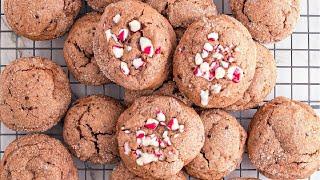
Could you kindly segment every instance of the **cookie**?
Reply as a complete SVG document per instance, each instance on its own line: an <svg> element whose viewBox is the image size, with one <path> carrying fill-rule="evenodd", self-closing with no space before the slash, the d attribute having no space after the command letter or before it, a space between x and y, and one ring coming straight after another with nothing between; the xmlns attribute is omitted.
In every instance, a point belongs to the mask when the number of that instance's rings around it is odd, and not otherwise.
<svg viewBox="0 0 320 180"><path fill-rule="evenodd" d="M264 176L273 179L306 179L320 167L320 119L309 105L282 97L278 97L266 104L256 112L253 119L250 124L250 129L248 141L248 154L251 161Z"/></svg>
<svg viewBox="0 0 320 180"><path fill-rule="evenodd" d="M180 91L186 95L195 104L204 108L221 108L226 107L234 103L241 98L243 94L249 87L254 76L256 63L256 46L249 33L243 25L231 17L224 15L219 15L198 21L189 26L182 38L175 52L173 63L173 71L174 79Z"/></svg>
<svg viewBox="0 0 320 180"><path fill-rule="evenodd" d="M50 60L40 57L29 57L27 58L21 58L14 61L7 65L0 77L0 119L7 127L13 130L18 131L34 132L45 131L57 124L65 113L71 101L71 92L68 79L62 68Z"/></svg>
<svg viewBox="0 0 320 180"><path fill-rule="evenodd" d="M113 163L117 161L118 151L115 128L117 120L123 110L123 108L120 103L108 97L96 95L89 96L79 99L69 110L65 118L64 123L63 134L64 140L73 154L81 160L100 164Z"/></svg>
<svg viewBox="0 0 320 180"><path fill-rule="evenodd" d="M113 180L155 180L152 178L142 178L129 171L122 162L117 165L117 166L112 172L111 176L110 174L110 179ZM187 179L185 174L181 171L176 175L173 175L173 176L165 180L185 180ZM165 179L158 179L160 180L164 180Z"/></svg>
<svg viewBox="0 0 320 180"><path fill-rule="evenodd" d="M4 0L4 13L7 21L12 30L19 35L26 37L33 40L51 40L61 36L66 32L73 23L75 18L79 12L82 4L80 0L43 0L39 1L31 0Z"/></svg>
<svg viewBox="0 0 320 180"><path fill-rule="evenodd" d="M238 122L235 118L224 111L220 110L210 110L202 112L200 116L204 124L205 130L205 144L200 153L192 162L188 164L185 168L188 174L197 178L202 179L221 179L237 168L241 161L244 150L244 146L246 141L246 132L242 126Z"/></svg>
<svg viewBox="0 0 320 180"><path fill-rule="evenodd" d="M112 3L114 3L119 1L121 0L86 0L88 5L93 9L97 11L103 12L106 6Z"/></svg>
<svg viewBox="0 0 320 180"><path fill-rule="evenodd" d="M157 179L164 178L169 178L178 173L183 167L194 159L198 154L204 143L204 128L199 116L194 110L178 100L172 97L164 96L149 96L142 97L135 101L120 117L118 121L118 134L119 154L126 167L133 173L140 177Z"/></svg>
<svg viewBox="0 0 320 180"><path fill-rule="evenodd" d="M274 88L276 83L277 74L277 70L276 63L272 54L267 48L260 44L256 42L257 52L257 64L254 77L249 88L247 89L242 98L235 103L225 108L227 110L235 111L239 110L243 110L253 108L260 104Z"/></svg>
<svg viewBox="0 0 320 180"><path fill-rule="evenodd" d="M155 95L161 95L174 97L185 103L186 105L191 106L194 104L182 94L179 90L174 81L169 81L165 83L161 86L161 87L154 91L150 90L136 91L129 90L125 90L124 97L124 102L129 106L137 99L143 96L146 96L154 94Z"/></svg>
<svg viewBox="0 0 320 180"><path fill-rule="evenodd" d="M76 80L86 85L101 85L105 84L109 81L103 74L100 70L96 62L95 57L93 53L93 39L95 32L96 28L96 24L99 22L101 15L97 13L90 13L77 20L70 31L68 36L65 42L63 50L64 52L64 58L66 62L68 68Z"/></svg>
<svg viewBox="0 0 320 180"><path fill-rule="evenodd" d="M260 179L254 178L233 178L230 180L258 180Z"/></svg>
<svg viewBox="0 0 320 180"><path fill-rule="evenodd" d="M97 27L94 43L94 53L98 64L101 70L108 79L130 90L135 90L156 89L166 80L169 73L169 68L171 64L170 58L173 50L176 44L176 40L174 31L168 21L155 10L146 4L132 0L124 0L110 5L106 8Z"/></svg>
<svg viewBox="0 0 320 180"><path fill-rule="evenodd" d="M37 134L23 136L17 139L12 142L7 146L0 164L0 179L6 180L15 179L31 180L34 179L59 180L78 180L78 175L77 170L74 164L71 156L67 150L60 141L50 137L46 135Z"/></svg>
<svg viewBox="0 0 320 180"><path fill-rule="evenodd" d="M272 43L280 41L284 39L290 35L293 31L297 23L298 19L300 15L300 0L272 0L268 1L262 0L229 0L230 7L235 17L247 27L251 34L254 39L262 43Z"/></svg>

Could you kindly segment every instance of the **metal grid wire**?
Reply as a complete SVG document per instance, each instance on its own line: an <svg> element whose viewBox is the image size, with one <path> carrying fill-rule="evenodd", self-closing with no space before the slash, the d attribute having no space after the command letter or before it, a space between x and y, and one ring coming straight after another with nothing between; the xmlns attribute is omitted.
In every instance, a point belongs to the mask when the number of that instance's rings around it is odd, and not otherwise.
<svg viewBox="0 0 320 180"><path fill-rule="evenodd" d="M271 94L267 97L267 101L272 99L277 96L283 96L308 103L320 114L320 0L301 0L301 17L294 33L286 39L276 44L266 45L272 52L277 62L278 72L278 77L276 86ZM1 0L0 46L0 63L1 71L11 61L20 57L37 56L42 56L52 59L60 65L65 71L69 77L74 99L88 95L102 93L121 100L123 96L123 90L119 87L113 84L97 87L86 86L77 82L67 70L63 57L62 49L65 36L56 40L41 42L35 42L22 37L19 37L8 28L3 12L3 0ZM107 179L114 166L112 165L105 165L101 166L82 162L74 158L79 170L80 179L93 180ZM237 177L254 177L262 179L268 179L258 172L250 162L245 152L241 165L227 177L225 179ZM12 131L7 128L2 124L0 124L0 156L2 157L6 146L17 137L25 135L24 133ZM240 112L233 113L246 129L256 109L253 109ZM214 0L218 8L219 12L231 15L228 5L228 0ZM61 123L46 133L61 140L61 134L62 130ZM320 179L320 170L309 178L313 180ZM82 9L81 14L91 11L87 5Z"/></svg>

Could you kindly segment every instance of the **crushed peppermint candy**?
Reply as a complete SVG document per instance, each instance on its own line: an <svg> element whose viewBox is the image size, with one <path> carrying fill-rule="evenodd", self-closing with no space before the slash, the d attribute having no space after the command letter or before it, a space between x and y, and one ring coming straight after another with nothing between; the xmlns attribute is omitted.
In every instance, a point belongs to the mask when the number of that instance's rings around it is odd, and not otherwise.
<svg viewBox="0 0 320 180"><path fill-rule="evenodd" d="M142 166L148 164L152 162L154 162L158 161L158 157L155 154L147 153L142 152L140 156L136 161L136 163L140 166Z"/></svg>
<svg viewBox="0 0 320 180"><path fill-rule="evenodd" d="M116 45L114 46L113 47L113 53L115 57L119 59L120 58L123 56L124 51L123 47Z"/></svg>
<svg viewBox="0 0 320 180"><path fill-rule="evenodd" d="M201 54L201 57L205 59L206 58L209 56L209 52L205 50L203 50Z"/></svg>
<svg viewBox="0 0 320 180"><path fill-rule="evenodd" d="M134 20L130 22L129 23L130 30L133 32L136 32L140 30L141 28L141 24L138 20Z"/></svg>
<svg viewBox="0 0 320 180"><path fill-rule="evenodd" d="M221 92L222 86L219 84L215 84L211 86L211 90L214 91L212 92L216 94Z"/></svg>
<svg viewBox="0 0 320 180"><path fill-rule="evenodd" d="M220 67L218 67L215 71L215 78L217 79L221 79L225 76L225 72L224 68Z"/></svg>
<svg viewBox="0 0 320 180"><path fill-rule="evenodd" d="M161 47L158 47L155 52L155 54L160 54L161 52Z"/></svg>
<svg viewBox="0 0 320 180"><path fill-rule="evenodd" d="M143 53L149 55L147 56L152 57L154 53L154 50L151 40L145 37L140 37L139 43L142 51Z"/></svg>
<svg viewBox="0 0 320 180"><path fill-rule="evenodd" d="M108 42L112 36L112 32L111 29L109 29L105 31L105 34L106 36Z"/></svg>
<svg viewBox="0 0 320 180"><path fill-rule="evenodd" d="M209 101L209 91L207 90L201 90L200 95L201 104L204 106L207 106Z"/></svg>
<svg viewBox="0 0 320 180"><path fill-rule="evenodd" d="M208 40L211 41L217 41L219 38L219 34L214 32L209 34L208 35Z"/></svg>
<svg viewBox="0 0 320 180"><path fill-rule="evenodd" d="M133 67L134 65L135 69L139 69L146 64L145 63L142 59L143 58L136 58L134 59L133 60Z"/></svg>
<svg viewBox="0 0 320 180"><path fill-rule="evenodd" d="M157 115L156 119L161 122L164 122L166 119L165 114L161 111L159 111L155 114Z"/></svg>
<svg viewBox="0 0 320 180"><path fill-rule="evenodd" d="M129 34L129 33L128 29L120 29L119 33L117 38L118 38L119 41L123 42L128 38Z"/></svg>
<svg viewBox="0 0 320 180"><path fill-rule="evenodd" d="M113 18L113 22L117 24L118 23L120 22L121 16L120 14L116 14Z"/></svg>
<svg viewBox="0 0 320 180"><path fill-rule="evenodd" d="M195 64L197 65L201 65L203 62L203 58L202 58L200 53L197 53L195 57Z"/></svg>
<svg viewBox="0 0 320 180"><path fill-rule="evenodd" d="M168 123L168 129L173 130L174 131L179 129L179 124L177 119L175 118L174 118L170 119L170 121Z"/></svg>
<svg viewBox="0 0 320 180"><path fill-rule="evenodd" d="M236 66L233 66L229 68L227 74L228 79L229 79L236 83L239 83L243 75L243 72L241 68Z"/></svg>
<svg viewBox="0 0 320 180"><path fill-rule="evenodd" d="M213 51L214 47L209 43L205 43L204 48L203 49L209 52Z"/></svg>
<svg viewBox="0 0 320 180"><path fill-rule="evenodd" d="M128 75L130 74L130 71L126 62L122 62L121 60L120 64L120 68L123 73L123 74Z"/></svg>
<svg viewBox="0 0 320 180"><path fill-rule="evenodd" d="M159 123L156 119L148 119L145 125L143 126L145 127L152 130L156 129Z"/></svg>

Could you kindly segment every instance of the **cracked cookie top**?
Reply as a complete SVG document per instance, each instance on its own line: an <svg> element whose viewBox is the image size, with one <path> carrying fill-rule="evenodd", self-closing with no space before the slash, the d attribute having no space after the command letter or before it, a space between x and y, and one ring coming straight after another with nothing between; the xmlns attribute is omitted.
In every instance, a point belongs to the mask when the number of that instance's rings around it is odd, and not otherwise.
<svg viewBox="0 0 320 180"><path fill-rule="evenodd" d="M35 179L58 180L78 180L78 173L71 156L67 150L60 141L50 137L46 135L38 134L28 135L19 138L9 144L5 150L4 155L1 161L0 166L0 179L6 180L17 179L30 180Z"/></svg>
<svg viewBox="0 0 320 180"><path fill-rule="evenodd" d="M116 123L118 118L123 110L123 108L120 103L108 97L93 95L78 100L69 110L65 118L63 132L64 139L72 153L82 161L88 161L101 164L112 163L116 162L118 155L116 135Z"/></svg>
<svg viewBox="0 0 320 180"><path fill-rule="evenodd" d="M247 89L242 98L235 103L225 108L225 110L233 110L231 111L243 110L253 108L263 102L266 97L273 89L275 87L277 75L277 69L275 60L272 54L267 48L260 44L256 42L257 52L257 64L254 77L249 88Z"/></svg>
<svg viewBox="0 0 320 180"><path fill-rule="evenodd" d="M272 43L283 40L292 33L297 23L298 19L300 15L300 0L271 0L267 1L263 0L229 0L230 7L235 17L247 27L251 34L254 39L262 43Z"/></svg>
<svg viewBox="0 0 320 180"><path fill-rule="evenodd" d="M81 0L43 0L39 1L31 0L4 0L4 11L6 19L12 30L18 34L33 40L49 40L54 39L63 35L69 28L72 25L75 18L79 12L81 7Z"/></svg>
<svg viewBox="0 0 320 180"><path fill-rule="evenodd" d="M114 170L113 169L111 176L110 174L110 179L113 180L154 180L154 178L142 178L129 171L129 169L125 167L125 166L121 161ZM165 180L185 180L187 179L186 176L183 171L180 171L178 174L174 175L167 179Z"/></svg>
<svg viewBox="0 0 320 180"><path fill-rule="evenodd" d="M204 142L204 128L200 118L194 110L178 100L172 97L162 96L148 96L137 99L121 116L118 121L118 135L119 153L124 163L129 170L140 177L149 178L164 179L176 174L198 154Z"/></svg>
<svg viewBox="0 0 320 180"><path fill-rule="evenodd" d="M15 60L6 66L0 77L0 118L3 123L12 130L32 132L37 131L45 131L57 124L65 113L71 101L71 92L68 79L62 68L50 60L39 57L29 57Z"/></svg>
<svg viewBox="0 0 320 180"><path fill-rule="evenodd" d="M89 6L95 10L101 12L103 12L106 6L112 3L114 3L119 1L121 0L86 0Z"/></svg>
<svg viewBox="0 0 320 180"><path fill-rule="evenodd" d="M151 7L141 2L130 0L125 0L109 5L102 16L100 21L97 26L94 43L94 52L98 65L107 78L116 83L128 89L134 90L155 89L161 85L168 76L171 63L170 59L176 44L176 38L173 29L167 20Z"/></svg>
<svg viewBox="0 0 320 180"><path fill-rule="evenodd" d="M200 116L204 124L205 130L205 143L202 149L200 154L190 163L185 167L187 173L194 177L201 179L221 179L237 168L241 161L244 150L244 146L246 141L246 133L244 129L238 122L235 118L224 111L220 110L209 110L203 111Z"/></svg>
<svg viewBox="0 0 320 180"><path fill-rule="evenodd" d="M274 179L306 179L320 167L320 119L309 105L296 101L291 100L284 97L278 97L276 98L259 109L250 123L250 129L248 141L248 153L251 161L266 177Z"/></svg>
<svg viewBox="0 0 320 180"><path fill-rule="evenodd" d="M101 85L105 84L109 81L103 74L100 70L96 62L95 57L93 53L93 39L95 32L97 23L99 22L101 15L97 13L89 13L84 16L76 21L69 33L64 45L64 57L68 68L74 77L76 79L80 82L87 85Z"/></svg>
<svg viewBox="0 0 320 180"><path fill-rule="evenodd" d="M249 33L246 28L233 18L225 15L219 15L204 19L196 22L189 26L182 38L175 52L173 63L173 70L174 80L182 93L183 93L192 101L197 105L206 108L222 108L231 105L241 98L246 89L250 86L252 80L255 72L256 60L256 46Z"/></svg>

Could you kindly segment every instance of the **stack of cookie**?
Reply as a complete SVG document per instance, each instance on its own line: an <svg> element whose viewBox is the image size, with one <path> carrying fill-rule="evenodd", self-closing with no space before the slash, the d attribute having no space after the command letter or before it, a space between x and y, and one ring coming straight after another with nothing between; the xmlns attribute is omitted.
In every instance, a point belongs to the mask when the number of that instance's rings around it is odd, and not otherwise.
<svg viewBox="0 0 320 180"><path fill-rule="evenodd" d="M47 58L35 57L17 59L5 68L0 77L0 121L13 130L34 133L43 132L53 127L64 117L63 138L67 149L58 141L46 135L35 134L27 135L12 142L7 148L0 164L0 179L55 179L68 180L78 179L77 171L68 150L80 160L98 164L118 163L110 178L115 180L138 179L186 179L186 174L199 179L221 179L237 168L241 162L247 141L249 158L262 174L272 179L294 179L307 178L320 167L320 120L311 107L299 102L279 97L264 105L263 101L275 86L276 76L276 65L272 55L267 48L260 44L279 41L291 34L299 16L299 4L296 0L248 1L230 0L230 6L236 18L225 15L218 15L215 5L211 0L182 0L178 1L134 0L88 0L88 4L98 11L89 13L80 18L73 24L81 6L81 0L43 0L38 2L29 0L4 0L4 7L6 18L13 31L32 40L48 40L61 36L71 27L64 46L64 57L69 70L81 84L96 86L112 82L125 88L124 103L102 95L93 95L76 100L70 108L71 92L68 78L60 67ZM246 132L236 119L227 112L253 108L263 105L256 113L250 125L248 141Z"/></svg>

